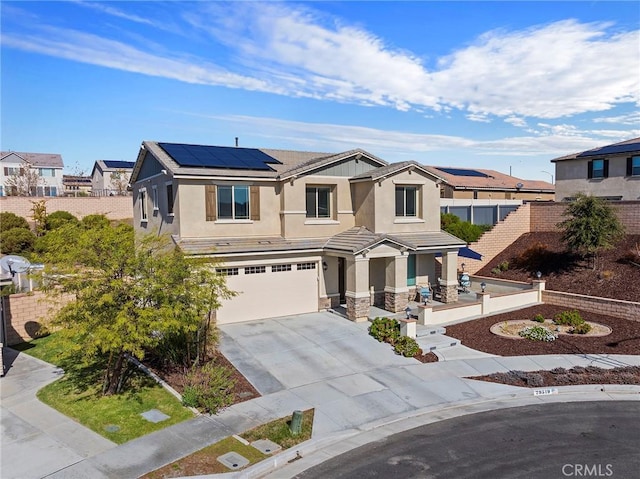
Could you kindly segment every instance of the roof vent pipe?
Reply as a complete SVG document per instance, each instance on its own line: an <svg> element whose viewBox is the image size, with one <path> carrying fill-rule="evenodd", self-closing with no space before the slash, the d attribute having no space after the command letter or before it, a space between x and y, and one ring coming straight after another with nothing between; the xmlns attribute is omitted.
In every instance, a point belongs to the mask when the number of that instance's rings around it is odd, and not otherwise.
<svg viewBox="0 0 640 479"><path fill-rule="evenodd" d="M239 142L239 138L237 137L235 137L235 146L237 149Z"/></svg>

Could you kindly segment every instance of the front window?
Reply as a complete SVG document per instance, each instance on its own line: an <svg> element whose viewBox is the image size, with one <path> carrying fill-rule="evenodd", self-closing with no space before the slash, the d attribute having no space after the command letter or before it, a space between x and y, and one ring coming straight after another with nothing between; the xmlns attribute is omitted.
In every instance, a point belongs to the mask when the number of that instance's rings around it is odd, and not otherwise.
<svg viewBox="0 0 640 479"><path fill-rule="evenodd" d="M249 219L249 186L244 186L235 185L231 186L218 186L217 191L218 219Z"/></svg>
<svg viewBox="0 0 640 479"><path fill-rule="evenodd" d="M173 184L169 183L166 186L167 203L168 207L168 214L173 214L174 210L174 201L173 188Z"/></svg>
<svg viewBox="0 0 640 479"><path fill-rule="evenodd" d="M330 218L330 201L331 187L306 187L306 218Z"/></svg>
<svg viewBox="0 0 640 479"><path fill-rule="evenodd" d="M38 172L39 176L44 177L54 177L55 175L55 170L52 168L39 168Z"/></svg>
<svg viewBox="0 0 640 479"><path fill-rule="evenodd" d="M604 178L604 160L602 159L597 159L592 161L592 178Z"/></svg>
<svg viewBox="0 0 640 479"><path fill-rule="evenodd" d="M159 205L158 198L158 192L157 187L155 184L152 188L152 192L153 208L154 211L157 211L159 208L158 203Z"/></svg>
<svg viewBox="0 0 640 479"><path fill-rule="evenodd" d="M396 186L395 190L396 216L412 217L417 215L417 187L413 186Z"/></svg>
<svg viewBox="0 0 640 479"><path fill-rule="evenodd" d="M635 156L631 158L631 170L630 172L631 176L640 176L640 156Z"/></svg>

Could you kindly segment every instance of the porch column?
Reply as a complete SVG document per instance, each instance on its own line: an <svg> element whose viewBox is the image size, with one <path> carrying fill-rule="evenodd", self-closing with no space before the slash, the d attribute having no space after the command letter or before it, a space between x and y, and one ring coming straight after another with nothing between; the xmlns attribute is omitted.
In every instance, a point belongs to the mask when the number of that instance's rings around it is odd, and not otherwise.
<svg viewBox="0 0 640 479"><path fill-rule="evenodd" d="M385 310L393 312L400 312L404 311L408 304L407 270L407 264L408 254L405 253L394 257L385 258L386 265L385 272Z"/></svg>
<svg viewBox="0 0 640 479"><path fill-rule="evenodd" d="M435 276L434 255L431 253L427 254L424 253L420 254L416 254L416 287L426 286L428 282L434 283Z"/></svg>
<svg viewBox="0 0 640 479"><path fill-rule="evenodd" d="M441 280L442 296L442 302L447 303L458 302L458 286L457 269L458 259L457 250L455 251L451 251L443 252L442 257L442 276Z"/></svg>
<svg viewBox="0 0 640 479"><path fill-rule="evenodd" d="M362 257L352 257L346 259L346 272L347 280L345 297L346 295L346 300L347 316L350 320L358 322L368 320L370 309L369 270L369 259Z"/></svg>

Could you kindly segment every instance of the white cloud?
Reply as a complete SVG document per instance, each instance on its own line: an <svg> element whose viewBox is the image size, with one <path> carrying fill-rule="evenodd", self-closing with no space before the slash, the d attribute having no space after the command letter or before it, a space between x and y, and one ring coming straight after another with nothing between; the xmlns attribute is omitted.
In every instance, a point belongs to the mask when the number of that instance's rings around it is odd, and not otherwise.
<svg viewBox="0 0 640 479"><path fill-rule="evenodd" d="M150 53L150 46L134 46L88 33L52 27L40 28L34 23L28 28L2 32L2 45L62 58L187 82L263 91L283 95L389 107L402 111L427 109L443 113L457 109L474 121L488 121L495 115L514 125L523 126L524 118L555 119L584 113L610 110L619 105L640 102L640 76L631 73L640 65L639 31L614 31L611 24L566 20L517 31L493 30L438 60L434 69L430 71L415 54L387 44L385 40L359 26L351 25L313 9L280 2L235 2L228 4L213 2L197 2L181 8L179 17L192 28L229 50L224 68L217 64L219 57L199 58L190 52L176 52L162 56ZM88 7L138 23L151 23L148 19L108 5L88 3Z"/></svg>
<svg viewBox="0 0 640 479"><path fill-rule="evenodd" d="M635 111L630 113L617 116L606 117L602 117L594 118L592 121L596 123L612 123L624 125L632 125L636 126L640 125L640 111Z"/></svg>
<svg viewBox="0 0 640 479"><path fill-rule="evenodd" d="M523 127L521 128L527 127L527 122L522 118L517 117L513 116L511 116L504 119L505 122L510 124L516 127Z"/></svg>

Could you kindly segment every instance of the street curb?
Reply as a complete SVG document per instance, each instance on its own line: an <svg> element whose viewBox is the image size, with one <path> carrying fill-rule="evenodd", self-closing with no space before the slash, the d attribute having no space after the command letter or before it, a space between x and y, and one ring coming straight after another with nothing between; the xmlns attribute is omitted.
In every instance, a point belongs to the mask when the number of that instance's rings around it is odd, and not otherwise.
<svg viewBox="0 0 640 479"><path fill-rule="evenodd" d="M562 386L555 388L524 388L520 394L510 393L490 398L475 399L437 406L432 406L370 422L362 425L356 429L345 430L319 439L311 439L260 462L242 471L218 474L191 476L187 479L255 479L268 477L280 479L289 478L334 457L366 444L380 440L388 436L425 425L457 417L500 409L505 409L536 404L543 402L566 402L632 400L640 400L640 385L591 385ZM534 391L553 389L558 391L545 395L536 395Z"/></svg>

